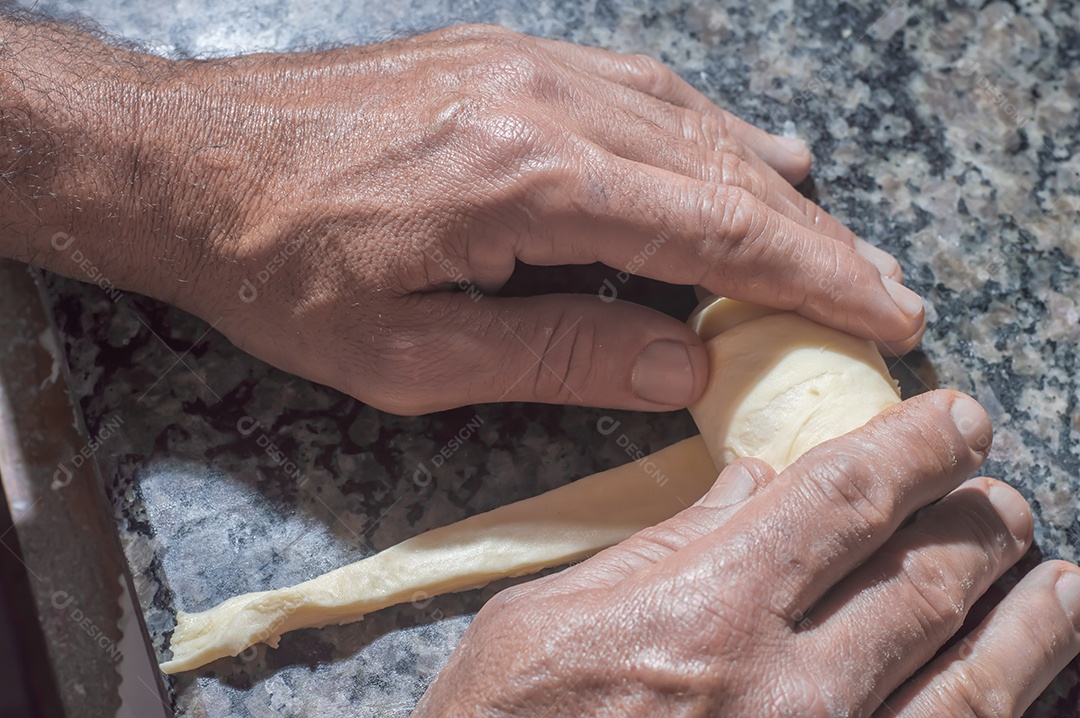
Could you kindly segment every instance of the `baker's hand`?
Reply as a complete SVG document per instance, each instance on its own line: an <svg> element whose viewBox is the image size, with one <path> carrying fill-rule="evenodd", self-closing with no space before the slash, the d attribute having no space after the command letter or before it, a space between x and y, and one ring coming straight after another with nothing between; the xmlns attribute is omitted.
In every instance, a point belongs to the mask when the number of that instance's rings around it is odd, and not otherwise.
<svg viewBox="0 0 1080 718"><path fill-rule="evenodd" d="M481 610L448 664L423 699L414 716L706 716L901 716L1018 716L1080 649L1080 568L1063 562L1045 563L1025 577L979 627L935 659L938 649L958 630L972 604L1029 546L1033 528L1030 510L1019 493L997 480L977 477L961 484L983 461L992 430L984 412L971 398L942 390L898 404L859 430L815 448L777 476L761 462L740 461L728 467L698 504L571 569L500 593Z"/></svg>
<svg viewBox="0 0 1080 718"><path fill-rule="evenodd" d="M597 295L491 298L519 261L540 265L595 263L675 283L701 285L713 293L789 309L900 351L914 345L923 330L922 300L902 286L897 260L867 244L790 186L809 171L810 155L802 142L773 136L722 111L657 61L525 36L497 27L466 26L363 48L177 63L114 50L103 74L84 61L67 73L57 47L23 81L75 87L51 98L91 98L92 104L72 110L80 136L58 120L55 163L90 167L92 179L62 184L44 179L55 205L49 222L28 223L32 251L18 256L84 279L85 268L70 261L69 235L113 283L173 302L211 322L239 346L267 361L395 413L418 413L474 402L521 400L652 410L680 408L698 397L708 379L705 349L689 328L657 311ZM4 48L30 43L25 28L9 32Z"/></svg>

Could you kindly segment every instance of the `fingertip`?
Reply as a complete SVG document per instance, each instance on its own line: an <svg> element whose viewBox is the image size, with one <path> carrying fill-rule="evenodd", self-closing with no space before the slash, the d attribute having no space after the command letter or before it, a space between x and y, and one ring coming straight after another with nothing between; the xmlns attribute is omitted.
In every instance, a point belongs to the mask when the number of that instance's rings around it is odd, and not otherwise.
<svg viewBox="0 0 1080 718"><path fill-rule="evenodd" d="M1025 553L1033 539L1034 521L1030 506L1021 493L1009 484L994 478L980 475L967 480L954 490L949 496L957 495L965 491L974 491L984 495L1014 540L1014 545L1007 548L1006 555L1011 556L1010 565L1017 560Z"/></svg>
<svg viewBox="0 0 1080 718"><path fill-rule="evenodd" d="M883 250L860 238L856 238L854 244L855 251L861 256L875 266L882 276L898 283L903 282L903 274L900 264L894 256Z"/></svg>
<svg viewBox="0 0 1080 718"><path fill-rule="evenodd" d="M895 306L903 315L911 320L923 321L925 314L924 302L921 296L909 288L887 276L883 276L881 281L886 291L892 300Z"/></svg>
<svg viewBox="0 0 1080 718"><path fill-rule="evenodd" d="M730 113L722 112L723 116L727 118L731 134L770 166L787 181L793 185L797 184L808 176L812 165L812 155L806 142L799 138L773 134L750 123Z"/></svg>
<svg viewBox="0 0 1080 718"><path fill-rule="evenodd" d="M766 462L756 459L739 459L724 467L711 488L695 505L713 508L726 508L733 507L746 501L761 489L775 474Z"/></svg>
<svg viewBox="0 0 1080 718"><path fill-rule="evenodd" d="M1025 552L1033 539L1034 521L1030 506L1027 501L1017 489L999 480L988 477L978 477L983 480L988 498L1003 521L1016 542L1018 551L1017 558Z"/></svg>
<svg viewBox="0 0 1080 718"><path fill-rule="evenodd" d="M773 134L772 137L783 149L787 153L791 156L793 162L805 163L806 168L809 169L811 158L809 147L805 141L800 138Z"/></svg>
<svg viewBox="0 0 1080 718"><path fill-rule="evenodd" d="M1080 566L1062 559L1052 559L1044 562L1033 570L1042 570L1054 572L1055 580L1060 578L1063 573L1071 573L1080 576Z"/></svg>
<svg viewBox="0 0 1080 718"><path fill-rule="evenodd" d="M963 393L955 391L949 391L950 399L948 406L949 416L962 437L969 447L977 453L984 456L988 453L992 440L992 424L988 414L978 401Z"/></svg>
<svg viewBox="0 0 1080 718"><path fill-rule="evenodd" d="M1065 614L1073 625L1074 631L1080 631L1080 567L1060 560L1050 562L1054 565L1046 570L1053 570L1057 574L1054 584L1054 592Z"/></svg>
<svg viewBox="0 0 1080 718"><path fill-rule="evenodd" d="M776 475L776 471L765 461L761 459L752 457L743 457L738 459L728 466L740 465L749 473L753 476L755 481L760 487L773 479Z"/></svg>
<svg viewBox="0 0 1080 718"><path fill-rule="evenodd" d="M631 375L631 389L638 398L655 405L658 410L685 408L698 399L704 390L708 380L709 363L706 351L699 338L691 333L683 339L664 338L652 341L642 349L634 363Z"/></svg>
<svg viewBox="0 0 1080 718"><path fill-rule="evenodd" d="M879 349L883 355L894 357L902 356L915 349L921 341L927 329L927 325L924 318L919 324L914 334L906 339L899 341L877 341Z"/></svg>
<svg viewBox="0 0 1080 718"><path fill-rule="evenodd" d="M708 383L710 370L710 363L707 351L701 339L695 332L687 345L688 354L690 358L694 379L694 387L686 404L688 406L698 400L703 393Z"/></svg>
<svg viewBox="0 0 1080 718"><path fill-rule="evenodd" d="M869 302L869 306L873 307L874 323L861 318L861 334L874 339L883 349L885 353L892 355L903 354L915 347L921 339L926 329L926 314L924 301L919 294L889 277L879 275L878 284L874 298Z"/></svg>
<svg viewBox="0 0 1080 718"><path fill-rule="evenodd" d="M766 159L783 178L793 185L797 184L803 180L809 175L812 165L812 154L806 142L800 138L777 135L771 135L780 150L771 160Z"/></svg>

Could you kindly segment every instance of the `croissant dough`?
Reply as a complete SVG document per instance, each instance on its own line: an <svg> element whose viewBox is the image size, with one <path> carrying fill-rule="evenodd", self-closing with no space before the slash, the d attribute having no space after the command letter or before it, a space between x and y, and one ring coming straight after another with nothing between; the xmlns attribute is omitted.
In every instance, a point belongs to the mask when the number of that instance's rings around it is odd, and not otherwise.
<svg viewBox="0 0 1080 718"><path fill-rule="evenodd" d="M899 400L897 388L873 343L815 323L792 313L776 313L753 318L726 330L707 343L710 365L710 379L702 398L689 409L719 469L741 456L763 459L779 472L812 447L857 428Z"/></svg>
<svg viewBox="0 0 1080 718"><path fill-rule="evenodd" d="M418 535L377 554L289 588L243 594L200 613L179 612L171 644L173 659L160 665L165 674L189 670L263 642L276 647L281 634L295 629L356 621L372 611L416 598L479 587L498 578L521 575L576 560L626 539L637 531L670 517L703 495L714 482L718 469L740 456L763 458L779 471L812 446L856 428L899 399L896 387L872 343L814 323L799 316L721 299L705 301L690 322L706 341L712 367L710 381L702 399L690 409L702 433L631 463L587 477L548 492Z"/></svg>

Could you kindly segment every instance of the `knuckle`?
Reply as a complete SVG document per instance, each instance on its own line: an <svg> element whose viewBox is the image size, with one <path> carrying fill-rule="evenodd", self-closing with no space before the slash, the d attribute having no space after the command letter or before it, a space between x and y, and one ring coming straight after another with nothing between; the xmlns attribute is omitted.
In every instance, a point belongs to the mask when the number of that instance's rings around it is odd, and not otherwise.
<svg viewBox="0 0 1080 718"><path fill-rule="evenodd" d="M481 126L484 141L494 157L503 163L509 163L526 160L538 152L542 141L542 131L539 125L528 116L514 113L495 113L484 121Z"/></svg>
<svg viewBox="0 0 1080 718"><path fill-rule="evenodd" d="M528 115L492 107L490 102L476 96L457 100L443 115L443 119L448 128L444 127L443 132L463 138L459 145L467 153L476 156L486 168L507 172L516 171L516 164L535 155L542 146L544 132L540 124Z"/></svg>
<svg viewBox="0 0 1080 718"><path fill-rule="evenodd" d="M724 207L720 224L731 236L751 242L765 235L766 214L762 203L751 193L741 188L731 188L726 194Z"/></svg>
<svg viewBox="0 0 1080 718"><path fill-rule="evenodd" d="M657 96L665 96L677 85L678 77L671 69L657 59L645 54L635 54L628 57L628 67L644 86L650 94Z"/></svg>
<svg viewBox="0 0 1080 718"><path fill-rule="evenodd" d="M968 661L960 661L953 664L943 678L935 693L940 705L935 707L947 711L939 714L944 715L977 718L1010 718L1018 714L1016 699L1012 691L1000 681L990 680L986 673L976 664Z"/></svg>
<svg viewBox="0 0 1080 718"><path fill-rule="evenodd" d="M726 112L719 113L697 114L699 128L702 135L716 151L729 152L746 159L748 158L747 151L743 145L730 137L730 125Z"/></svg>
<svg viewBox="0 0 1080 718"><path fill-rule="evenodd" d="M797 194L794 200L797 208L806 219L810 226L820 230L832 230L840 232L844 234L849 234L843 226L838 223L824 210L816 203L805 198Z"/></svg>
<svg viewBox="0 0 1080 718"><path fill-rule="evenodd" d="M879 418L872 421L866 439L881 455L890 457L897 466L903 466L913 474L938 477L950 475L961 462L961 456L966 454L966 444L960 434L952 428L954 424L948 414L953 391L936 391L902 403Z"/></svg>
<svg viewBox="0 0 1080 718"><path fill-rule="evenodd" d="M1041 603L1046 609L1046 613L1036 610L1019 613L1017 619L1016 634L1025 636L1027 654L1024 661L1038 664L1038 669L1048 670L1057 663L1059 654L1064 648L1061 636L1047 626L1045 616L1061 611L1060 604L1051 587L1047 586L1044 592L1033 601L1033 607Z"/></svg>
<svg viewBox="0 0 1080 718"><path fill-rule="evenodd" d="M479 53L473 59L472 75L494 92L536 98L547 98L558 97L563 91L563 83L554 65L543 57L521 46L525 36L522 40L508 47L503 46Z"/></svg>
<svg viewBox="0 0 1080 718"><path fill-rule="evenodd" d="M547 332L547 342L542 352L538 352L538 359L533 370L533 392L537 400L547 403L580 403L581 395L589 384L594 362L595 342L595 329L591 324L564 313Z"/></svg>
<svg viewBox="0 0 1080 718"><path fill-rule="evenodd" d="M752 193L742 188L725 184L713 186L707 190L700 204L700 224L705 230L704 244L706 248L723 249L725 258L730 260L751 251L765 231L765 220L762 204ZM718 234L722 241L715 242Z"/></svg>
<svg viewBox="0 0 1080 718"><path fill-rule="evenodd" d="M816 236L803 241L805 247L803 254L807 259L799 278L801 295L809 297L815 294L815 289L828 289L828 301L835 302L835 298L841 296L852 288L859 286L860 280L859 268L857 263L845 261L844 254L845 250L839 243L831 241L823 241Z"/></svg>
<svg viewBox="0 0 1080 718"><path fill-rule="evenodd" d="M691 178L713 182L723 182L722 170L709 154L708 150L704 150L700 145L668 132L645 120L638 119L638 123L645 123L646 136L651 135L657 138L658 146L667 156L671 169Z"/></svg>
<svg viewBox="0 0 1080 718"><path fill-rule="evenodd" d="M493 69L512 82L519 88L531 90L543 86L552 76L549 65L533 55L525 52L512 52L495 61ZM534 92L530 94L541 94Z"/></svg>
<svg viewBox="0 0 1080 718"><path fill-rule="evenodd" d="M726 130L714 130L714 145L716 151L732 155L746 162L750 162L752 153L744 144L726 134ZM727 124L710 116L707 121L714 126L726 127Z"/></svg>
<svg viewBox="0 0 1080 718"><path fill-rule="evenodd" d="M921 634L935 646L939 646L959 629L967 612L967 597L961 582L955 580L955 572L950 569L946 561L939 559L933 560L927 555L909 554L893 557L892 562L896 565L897 580L905 597L904 605Z"/></svg>
<svg viewBox="0 0 1080 718"><path fill-rule="evenodd" d="M830 707L822 682L805 671L791 670L782 673L782 679L776 684L768 715L807 718L829 718L836 714Z"/></svg>
<svg viewBox="0 0 1080 718"><path fill-rule="evenodd" d="M757 197L764 198L767 194L766 185L760 176L745 159L736 154L722 152L719 159L720 180L723 184L743 189Z"/></svg>
<svg viewBox="0 0 1080 718"><path fill-rule="evenodd" d="M835 447L823 447L819 449L813 449L805 455L796 479L811 495L811 500L821 500L843 511L852 531L858 534L878 531L891 525L896 508L896 497L892 494L891 481L881 481L874 468L872 458L857 450L839 450Z"/></svg>
<svg viewBox="0 0 1080 718"><path fill-rule="evenodd" d="M433 121L434 129L431 134L433 138L443 139L477 132L482 121L490 109L491 101L482 95L474 92L465 93L449 93L443 98Z"/></svg>
<svg viewBox="0 0 1080 718"><path fill-rule="evenodd" d="M715 152L718 150L719 144L716 134L708 128L708 120L697 113L665 102L656 103L658 109L670 118L669 126L676 128L679 135L694 144L708 149Z"/></svg>
<svg viewBox="0 0 1080 718"><path fill-rule="evenodd" d="M871 467L887 468L895 479L904 484L942 478L952 474L955 467L959 465L958 444L962 439L951 429L952 423L948 416L948 403L934 392L897 404L871 420L863 427L852 432L842 439L844 451L855 452L866 458Z"/></svg>

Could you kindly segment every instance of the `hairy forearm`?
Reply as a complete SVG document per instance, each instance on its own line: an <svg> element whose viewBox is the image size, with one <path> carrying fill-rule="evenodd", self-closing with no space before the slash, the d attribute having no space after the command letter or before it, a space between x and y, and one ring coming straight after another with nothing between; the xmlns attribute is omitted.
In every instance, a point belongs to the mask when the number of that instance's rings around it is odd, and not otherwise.
<svg viewBox="0 0 1080 718"><path fill-rule="evenodd" d="M130 212L133 190L130 172L140 83L135 80L138 72L127 51L111 47L87 33L52 23L8 14L0 20L0 205L3 219L0 229L0 254L69 272L73 245L77 242L99 262L111 262L125 238L115 236L118 217ZM95 247L85 246L92 236Z"/></svg>
<svg viewBox="0 0 1080 718"><path fill-rule="evenodd" d="M211 244L235 222L220 190L228 173L213 152L214 143L200 117L215 116L228 126L228 117L210 107L215 100L200 80L212 74L208 63L176 62L111 44L81 29L35 17L6 13L0 23L0 254L86 281L133 290L175 302L201 271L199 264Z"/></svg>

